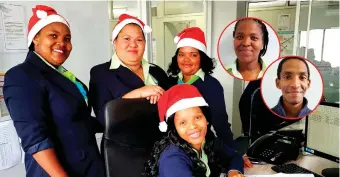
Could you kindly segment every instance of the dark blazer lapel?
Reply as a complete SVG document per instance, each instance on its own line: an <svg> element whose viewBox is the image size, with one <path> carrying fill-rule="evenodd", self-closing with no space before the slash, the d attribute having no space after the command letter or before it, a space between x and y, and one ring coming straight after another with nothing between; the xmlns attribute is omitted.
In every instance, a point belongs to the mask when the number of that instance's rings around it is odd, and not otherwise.
<svg viewBox="0 0 340 177"><path fill-rule="evenodd" d="M170 82L170 81L167 75L160 67L156 66L157 65L150 64L149 73L150 74L157 80L158 84L158 86L162 87L165 91L166 90L171 87Z"/></svg>
<svg viewBox="0 0 340 177"><path fill-rule="evenodd" d="M27 61L31 63L36 67L43 73L44 77L56 86L63 90L63 91L68 93L76 98L84 100L84 99L77 87L74 83L67 78L65 77L57 71L52 68L42 61L34 52L30 52L27 57L26 61ZM86 102L84 101L83 101L84 103Z"/></svg>
<svg viewBox="0 0 340 177"><path fill-rule="evenodd" d="M110 70L116 72L117 79L119 80L125 85L129 88L134 89L139 88L145 86L145 85L142 79L141 79L135 74L132 71L125 67L121 66L120 66L116 69Z"/></svg>

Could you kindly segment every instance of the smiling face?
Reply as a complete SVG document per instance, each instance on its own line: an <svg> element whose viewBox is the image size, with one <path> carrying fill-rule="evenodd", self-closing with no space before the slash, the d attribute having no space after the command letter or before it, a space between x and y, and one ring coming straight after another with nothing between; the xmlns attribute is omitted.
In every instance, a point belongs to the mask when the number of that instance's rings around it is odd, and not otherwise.
<svg viewBox="0 0 340 177"><path fill-rule="evenodd" d="M285 61L282 66L282 69L280 74L280 78L276 78L276 87L282 91L283 102L287 104L293 105L302 104L304 96L307 90L310 86L310 81L308 77L308 72L305 63L297 59L292 59Z"/></svg>
<svg viewBox="0 0 340 177"><path fill-rule="evenodd" d="M141 61L144 53L145 47L145 41L144 36L142 30L138 25L134 24L128 24L120 31L117 37L114 41L114 47L118 57L126 64L132 64Z"/></svg>
<svg viewBox="0 0 340 177"><path fill-rule="evenodd" d="M178 132L179 136L193 146L196 150L200 150L201 148L202 142L204 141L207 131L207 127L208 123L202 111L199 107L192 107L177 112L175 113L174 122L175 127L177 132Z"/></svg>
<svg viewBox="0 0 340 177"><path fill-rule="evenodd" d="M235 34L233 42L234 44L234 50L237 56L238 60L240 64L247 64L258 60L258 59L260 52L264 47L263 37L262 39L263 34L261 29L261 25L252 20L244 20L239 22L237 27L235 31Z"/></svg>
<svg viewBox="0 0 340 177"><path fill-rule="evenodd" d="M48 25L41 29L39 33L35 36L33 40L35 51L36 52L41 56L49 63L52 65L57 67L63 64L69 56L72 49L71 36L70 30L65 24L57 22Z"/></svg>
<svg viewBox="0 0 340 177"><path fill-rule="evenodd" d="M179 50L177 57L178 66L184 75L194 75L200 68L200 55L198 49L191 47L181 47Z"/></svg>

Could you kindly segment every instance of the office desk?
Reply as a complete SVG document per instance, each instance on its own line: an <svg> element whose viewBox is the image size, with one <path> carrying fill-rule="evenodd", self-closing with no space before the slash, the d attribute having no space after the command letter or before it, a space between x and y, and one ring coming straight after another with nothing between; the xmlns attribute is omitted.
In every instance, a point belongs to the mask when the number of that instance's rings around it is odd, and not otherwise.
<svg viewBox="0 0 340 177"><path fill-rule="evenodd" d="M292 161L287 163L294 163L311 171L321 175L321 171L325 168L330 168L339 167L339 164L335 162L316 156L312 155L305 155L307 156L300 155L296 161ZM277 173L270 168L274 165L268 164L264 164L266 165L256 165L255 164L253 168L246 168L244 169L245 175L258 175L273 174Z"/></svg>

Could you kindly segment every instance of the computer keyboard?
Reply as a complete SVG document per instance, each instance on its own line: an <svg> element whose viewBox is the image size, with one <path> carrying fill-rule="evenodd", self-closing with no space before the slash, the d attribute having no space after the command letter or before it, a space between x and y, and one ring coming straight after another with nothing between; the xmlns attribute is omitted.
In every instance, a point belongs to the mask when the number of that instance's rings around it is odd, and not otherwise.
<svg viewBox="0 0 340 177"><path fill-rule="evenodd" d="M273 166L271 167L273 171L280 173L294 174L303 173L308 174L312 174L316 177L324 177L320 175L313 172L309 170L292 163L289 163L287 164Z"/></svg>

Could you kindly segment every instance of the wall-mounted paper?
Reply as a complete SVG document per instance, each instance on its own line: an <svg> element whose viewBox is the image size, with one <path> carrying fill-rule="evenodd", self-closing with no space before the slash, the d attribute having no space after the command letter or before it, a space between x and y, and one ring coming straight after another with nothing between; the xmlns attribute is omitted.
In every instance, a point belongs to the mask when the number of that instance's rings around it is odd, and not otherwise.
<svg viewBox="0 0 340 177"><path fill-rule="evenodd" d="M22 153L20 145L18 136L15 129L12 121L10 120L11 121L0 122L0 170L6 169L17 165L21 163L22 157Z"/></svg>
<svg viewBox="0 0 340 177"><path fill-rule="evenodd" d="M26 25L25 27L24 9L23 6L18 5L4 4L0 4L1 18L2 23L0 26L0 35L2 35L4 43L2 44L3 46L2 53L23 52L27 51Z"/></svg>

